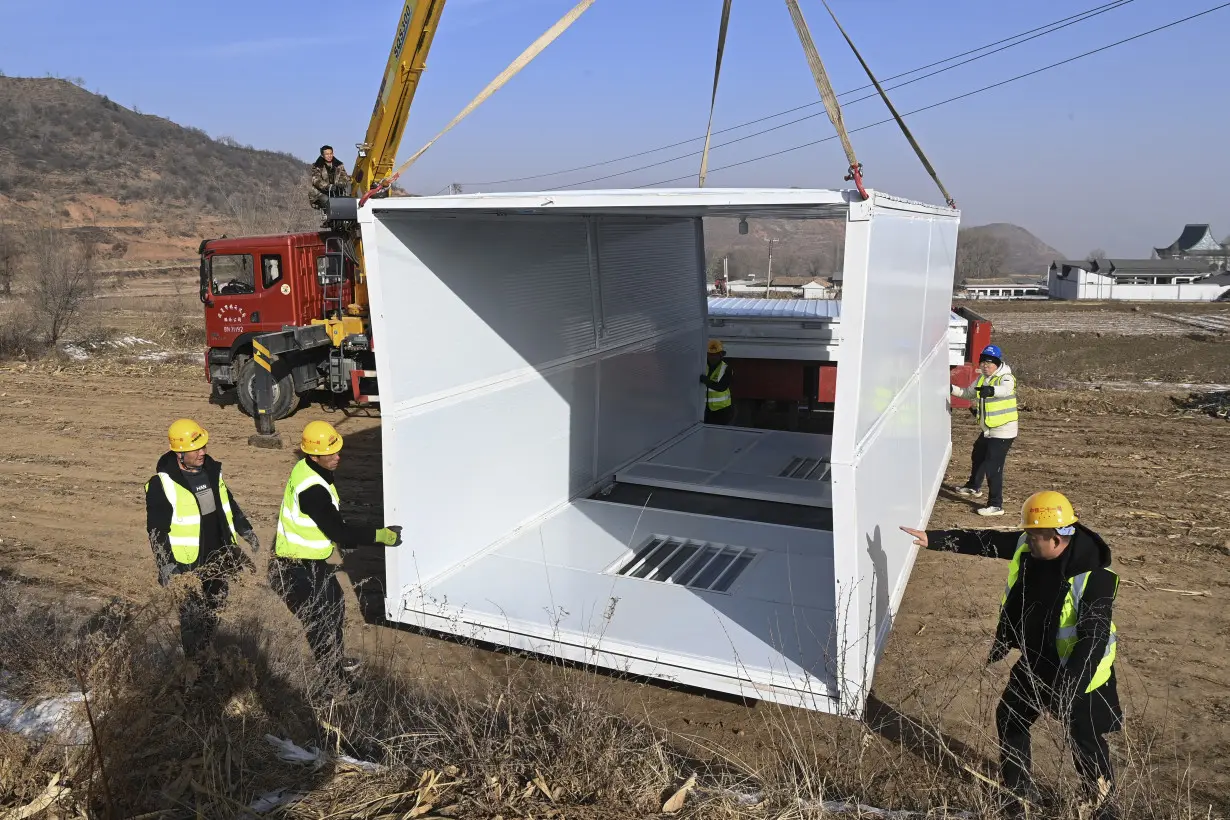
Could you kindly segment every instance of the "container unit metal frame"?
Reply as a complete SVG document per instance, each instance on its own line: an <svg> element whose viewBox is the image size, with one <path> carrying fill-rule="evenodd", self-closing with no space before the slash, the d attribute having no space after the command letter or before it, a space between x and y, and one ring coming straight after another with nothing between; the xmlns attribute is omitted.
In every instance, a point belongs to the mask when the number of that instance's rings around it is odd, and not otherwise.
<svg viewBox="0 0 1230 820"><path fill-rule="evenodd" d="M386 614L391 620L605 668L727 693L848 715L860 714L914 561L915 547L896 527L927 522L951 452L948 330L959 212L886 195L833 190L691 189L468 195L371 201L360 211L381 387L385 517L405 524L405 545L386 551ZM846 220L845 271L833 435L704 426L702 373L708 332L703 225L702 217Z"/></svg>

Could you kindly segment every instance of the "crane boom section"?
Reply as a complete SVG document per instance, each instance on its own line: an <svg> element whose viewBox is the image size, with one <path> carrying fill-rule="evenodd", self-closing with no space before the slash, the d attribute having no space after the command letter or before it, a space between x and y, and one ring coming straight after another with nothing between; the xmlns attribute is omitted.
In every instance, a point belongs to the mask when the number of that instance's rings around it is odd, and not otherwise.
<svg viewBox="0 0 1230 820"><path fill-rule="evenodd" d="M354 165L352 194L358 198L392 171L407 119L446 0L406 0L364 140L359 146L359 155Z"/></svg>

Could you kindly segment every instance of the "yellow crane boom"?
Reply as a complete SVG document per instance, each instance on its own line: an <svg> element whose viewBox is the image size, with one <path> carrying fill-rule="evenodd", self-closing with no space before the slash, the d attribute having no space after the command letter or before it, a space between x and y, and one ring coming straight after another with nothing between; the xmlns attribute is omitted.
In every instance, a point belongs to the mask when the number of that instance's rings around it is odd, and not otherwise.
<svg viewBox="0 0 1230 820"><path fill-rule="evenodd" d="M364 141L357 145L358 155L352 173L352 196L360 197L388 176L394 167L397 152L404 133L409 109L413 101L446 0L406 0L379 89Z"/></svg>

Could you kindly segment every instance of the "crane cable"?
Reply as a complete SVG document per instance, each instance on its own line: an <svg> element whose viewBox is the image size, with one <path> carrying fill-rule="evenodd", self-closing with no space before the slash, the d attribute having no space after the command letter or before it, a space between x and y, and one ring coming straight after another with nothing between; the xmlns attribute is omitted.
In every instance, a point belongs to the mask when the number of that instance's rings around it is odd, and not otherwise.
<svg viewBox="0 0 1230 820"><path fill-rule="evenodd" d="M845 126L840 106L812 38L808 27L796 0L786 0L794 25L820 95L829 118L838 133L849 164L849 170L845 180L854 182L862 198L866 200L868 196L863 186L861 165L857 160L854 150Z"/></svg>
<svg viewBox="0 0 1230 820"><path fill-rule="evenodd" d="M933 167L877 79L851 39L836 17L827 0L822 0L827 10L869 78L926 170L936 184L949 207L955 209L956 205L954 200L949 194Z"/></svg>
<svg viewBox="0 0 1230 820"><path fill-rule="evenodd" d="M576 5L526 49L478 94L460 113L394 172L377 186L366 192L359 202L360 206L373 196L388 190L410 166L414 164L436 141L460 122L482 103L500 89L568 28L593 4L596 0L582 0Z"/></svg>
<svg viewBox="0 0 1230 820"><path fill-rule="evenodd" d="M732 3L732 0L724 0L719 31L712 91L708 123L701 160L698 187L703 188L706 180L710 142L719 78Z"/></svg>

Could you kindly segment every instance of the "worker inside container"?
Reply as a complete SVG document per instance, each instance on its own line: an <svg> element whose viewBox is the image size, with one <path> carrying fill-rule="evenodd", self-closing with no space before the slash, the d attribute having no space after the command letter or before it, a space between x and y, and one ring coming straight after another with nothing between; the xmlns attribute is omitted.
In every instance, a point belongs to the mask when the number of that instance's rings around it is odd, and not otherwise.
<svg viewBox="0 0 1230 820"><path fill-rule="evenodd" d="M332 147L324 144L320 150L320 154L311 167L309 200L313 208L324 209L330 196L345 196L352 181L342 162L336 158Z"/></svg>
<svg viewBox="0 0 1230 820"><path fill-rule="evenodd" d="M729 425L733 422L734 410L730 387L732 371L725 359L724 347L721 341L715 339L708 342L707 353L707 372L700 377L700 383L706 387L706 404L704 416L704 424Z"/></svg>

